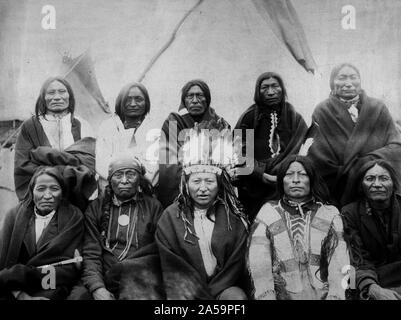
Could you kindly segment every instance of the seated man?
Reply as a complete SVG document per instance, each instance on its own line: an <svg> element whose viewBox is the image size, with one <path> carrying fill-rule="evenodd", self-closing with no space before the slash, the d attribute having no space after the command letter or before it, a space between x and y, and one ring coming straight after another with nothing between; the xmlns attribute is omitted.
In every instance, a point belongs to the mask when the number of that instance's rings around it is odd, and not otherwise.
<svg viewBox="0 0 401 320"><path fill-rule="evenodd" d="M342 213L344 224L344 235L349 247L352 265L356 270L355 284L362 298L367 298L381 300L401 300L401 197L396 193L399 189L393 167L384 160L371 160L361 167L359 175L359 199L343 208Z"/></svg>
<svg viewBox="0 0 401 320"><path fill-rule="evenodd" d="M90 204L85 214L85 221L86 231L83 252L84 262L83 281L90 294L85 294L80 297L73 297L100 300L123 299L162 299L162 293L158 291L161 275L157 250L154 240L154 234L157 222L162 211L162 207L158 200L152 197L150 182L144 177L145 169L138 159L128 155L123 155L110 163L108 174L108 185L105 190L105 195L97 199Z"/></svg>
<svg viewBox="0 0 401 320"><path fill-rule="evenodd" d="M247 222L241 206L230 183L228 174L218 159L206 156L205 150L198 142L207 141L208 137L199 136L198 140L195 135L183 147L184 152L183 169L180 186L180 193L176 201L163 212L158 224L156 234L156 240L159 250L165 290L168 299L185 299L189 300L200 299L240 300L247 299L244 291L238 287L239 281L245 266L245 254L247 235ZM197 146L200 146L201 156L196 155ZM188 153L195 157L185 157ZM213 155L220 155L218 151Z"/></svg>
<svg viewBox="0 0 401 320"><path fill-rule="evenodd" d="M252 229L247 256L249 271L252 281L254 299L267 300L306 300L345 299L345 291L341 284L343 277L342 268L349 265L349 259L346 249L346 244L342 238L343 228L342 221L338 210L333 206L327 204L328 194L327 188L317 174L310 160L303 156L291 155L282 164L277 173L277 185L279 196L279 201L270 201L264 204L257 215Z"/></svg>
<svg viewBox="0 0 401 320"><path fill-rule="evenodd" d="M80 248L84 232L84 225L83 216L80 210L69 203L66 199L66 188L61 175L56 168L44 167L36 171L28 185L27 198L10 211L5 218L4 227L0 232L0 298L26 300L65 299L79 278L80 272L80 265L74 264L74 257ZM50 264L58 264L52 269L43 267Z"/></svg>

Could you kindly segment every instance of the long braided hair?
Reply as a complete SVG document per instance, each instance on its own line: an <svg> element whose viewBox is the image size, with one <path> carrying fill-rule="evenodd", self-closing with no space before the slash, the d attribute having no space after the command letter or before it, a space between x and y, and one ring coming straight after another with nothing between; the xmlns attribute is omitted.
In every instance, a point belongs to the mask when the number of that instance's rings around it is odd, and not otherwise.
<svg viewBox="0 0 401 320"><path fill-rule="evenodd" d="M244 211L244 209L238 198L230 181L230 177L224 168L221 173L216 175L218 186L218 193L216 199L213 204L208 210L206 215L209 220L210 216L214 209L216 204L220 203L224 206L228 224L228 230L232 230L230 219L230 213L243 221L248 231L249 223L248 219ZM194 243L188 239L188 233L196 237L196 236L191 229L192 224L188 219L188 215L193 214L194 210L194 201L191 197L189 192L188 185L189 175L186 175L184 171L182 171L179 190L180 190L179 194L175 200L178 204L179 209L177 217L183 221L185 230L184 236L184 240L190 243Z"/></svg>

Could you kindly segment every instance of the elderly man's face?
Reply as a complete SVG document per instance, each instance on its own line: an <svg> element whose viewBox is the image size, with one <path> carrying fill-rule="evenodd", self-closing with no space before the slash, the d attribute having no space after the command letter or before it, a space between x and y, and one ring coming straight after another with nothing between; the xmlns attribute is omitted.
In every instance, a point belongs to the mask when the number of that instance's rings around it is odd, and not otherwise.
<svg viewBox="0 0 401 320"><path fill-rule="evenodd" d="M276 78L271 77L267 79L263 80L260 86L260 93L263 100L266 105L276 105L280 103L282 99L282 89L280 85L280 84Z"/></svg>
<svg viewBox="0 0 401 320"><path fill-rule="evenodd" d="M389 173L386 169L376 164L375 166L374 166L365 173L362 183L362 187L365 195L369 199L373 201L384 202L389 200L393 192L393 182Z"/></svg>
<svg viewBox="0 0 401 320"><path fill-rule="evenodd" d="M144 95L138 87L133 87L129 90L124 107L124 113L125 117L129 118L132 117L139 117L144 115L146 108L145 96Z"/></svg>
<svg viewBox="0 0 401 320"><path fill-rule="evenodd" d="M54 113L58 114L63 112L68 109L69 103L69 94L67 88L60 82L56 80L50 83L46 90L45 95L46 108L46 112Z"/></svg>
<svg viewBox="0 0 401 320"><path fill-rule="evenodd" d="M43 174L37 177L35 185L33 189L33 199L35 206L41 215L45 215L58 208L59 205L62 198L62 190L60 184L51 175Z"/></svg>
<svg viewBox="0 0 401 320"><path fill-rule="evenodd" d="M188 187L191 198L193 199L197 208L204 209L208 208L214 201L216 199L218 191L218 184L216 174L212 173L205 173L192 173L189 178L188 183Z"/></svg>
<svg viewBox="0 0 401 320"><path fill-rule="evenodd" d="M199 86L195 85L190 88L185 97L185 105L190 115L194 116L198 116L203 115L207 108L207 103L206 98L202 90Z"/></svg>
<svg viewBox="0 0 401 320"><path fill-rule="evenodd" d="M347 100L351 99L355 97L360 93L361 89L361 81L359 76L355 69L348 66L344 66L338 73L334 80L334 91L335 95Z"/></svg>
<svg viewBox="0 0 401 320"><path fill-rule="evenodd" d="M123 201L132 198L137 192L140 179L138 172L132 169L122 169L116 171L112 176L110 181L112 190L118 199Z"/></svg>

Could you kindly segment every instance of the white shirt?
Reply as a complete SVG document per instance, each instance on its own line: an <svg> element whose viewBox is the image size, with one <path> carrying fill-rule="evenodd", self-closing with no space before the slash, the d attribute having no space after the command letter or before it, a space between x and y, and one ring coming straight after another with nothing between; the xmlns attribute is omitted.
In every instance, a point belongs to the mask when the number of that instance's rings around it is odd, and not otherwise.
<svg viewBox="0 0 401 320"><path fill-rule="evenodd" d="M74 140L71 129L72 126L71 121L71 113L68 113L59 118L57 115L47 114L38 118L42 126L52 148L62 151L71 145L74 144ZM74 116L81 124L81 138L88 137L93 137L93 133L91 128L89 124L84 120L76 116Z"/></svg>
<svg viewBox="0 0 401 320"><path fill-rule="evenodd" d="M194 226L196 234L199 239L198 241L204 265L206 272L209 277L213 275L215 271L217 265L217 261L212 251L211 244L212 235L215 223L206 217L207 210L199 209L195 208L194 215ZM210 218L214 220L214 215L212 214Z"/></svg>
<svg viewBox="0 0 401 320"><path fill-rule="evenodd" d="M51 212L44 216L37 214L36 208L35 210L35 229L36 243L37 243L42 234L44 230L47 226L53 217L55 213L55 210L51 211Z"/></svg>
<svg viewBox="0 0 401 320"><path fill-rule="evenodd" d="M118 154L129 153L139 158L145 167L147 172L145 176L152 182L152 185L156 185L158 178L157 174L160 130L149 130L143 124L152 125L144 121L137 129L131 128L126 129L118 116L114 114L101 123L97 136L96 153L96 171L102 178L107 179L109 162Z"/></svg>

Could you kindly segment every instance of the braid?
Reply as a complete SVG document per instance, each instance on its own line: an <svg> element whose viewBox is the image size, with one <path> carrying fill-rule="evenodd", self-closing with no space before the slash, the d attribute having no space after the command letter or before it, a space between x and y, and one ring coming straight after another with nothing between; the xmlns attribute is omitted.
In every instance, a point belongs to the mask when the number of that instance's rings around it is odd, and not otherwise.
<svg viewBox="0 0 401 320"><path fill-rule="evenodd" d="M194 244L194 242L188 239L187 240L188 234L194 235L197 239L197 237L191 229L192 224L187 217L187 213L193 210L194 206L191 198L189 192L184 171L182 171L180 184L179 188L180 192L175 201L177 200L179 209L177 216L179 218L183 221L185 230L184 237L184 241Z"/></svg>
<svg viewBox="0 0 401 320"><path fill-rule="evenodd" d="M319 268L316 272L315 274L316 276L319 271L320 273L320 280L323 282L327 282L328 276L328 269L331 258L335 250L338 245L338 237L336 232L332 224L330 227L327 235L322 242L320 257L320 264Z"/></svg>
<svg viewBox="0 0 401 320"><path fill-rule="evenodd" d="M227 172L223 168L220 178L220 195L224 202L225 208L231 212L240 219L244 220L246 222L247 230L248 230L250 224L247 216L244 212L244 208L239 200L231 183L230 178Z"/></svg>
<svg viewBox="0 0 401 320"><path fill-rule="evenodd" d="M102 238L106 241L107 239L107 235L108 229L111 213L111 207L113 195L113 191L109 185L106 185L102 205L102 211L103 213L101 223L101 234Z"/></svg>

